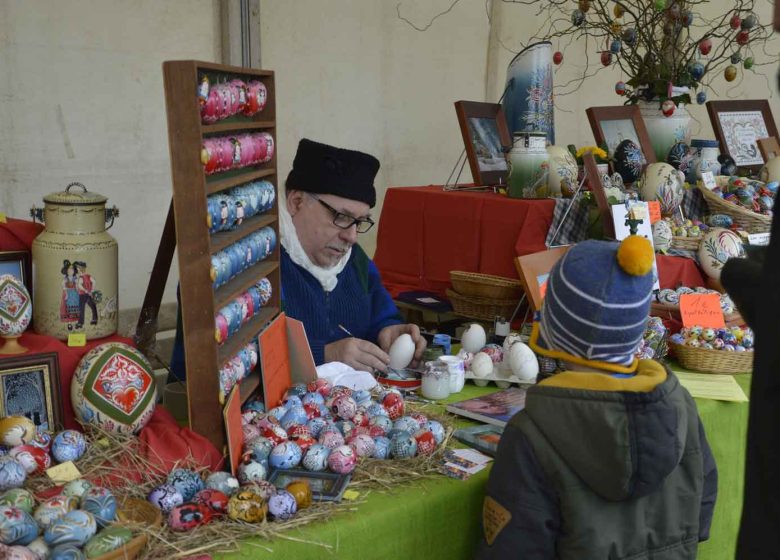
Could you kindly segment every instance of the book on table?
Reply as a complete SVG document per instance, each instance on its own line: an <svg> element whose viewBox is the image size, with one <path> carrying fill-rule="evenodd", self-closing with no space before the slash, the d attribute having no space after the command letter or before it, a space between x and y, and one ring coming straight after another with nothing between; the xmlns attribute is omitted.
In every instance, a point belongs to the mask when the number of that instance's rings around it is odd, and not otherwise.
<svg viewBox="0 0 780 560"><path fill-rule="evenodd" d="M526 395L527 387L511 387L503 390L458 402L447 405L445 409L449 412L482 422L502 427L507 423L512 416L524 408Z"/></svg>

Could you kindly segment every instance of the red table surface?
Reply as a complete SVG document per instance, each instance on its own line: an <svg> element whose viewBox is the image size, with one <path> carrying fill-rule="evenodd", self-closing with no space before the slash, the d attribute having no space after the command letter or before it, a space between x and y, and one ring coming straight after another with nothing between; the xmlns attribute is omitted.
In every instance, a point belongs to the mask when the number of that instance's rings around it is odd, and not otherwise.
<svg viewBox="0 0 780 560"><path fill-rule="evenodd" d="M444 296L446 289L451 287L449 271L457 270L517 278L514 257L546 250L545 241L552 219L555 203L552 199L527 200L510 198L498 194L482 192L444 191L441 186L432 185L421 187L395 187L387 190L381 215L374 261L380 271L383 283L393 297L404 291L429 291ZM659 281L662 287L704 286L704 280L695 262L690 259L658 255Z"/></svg>

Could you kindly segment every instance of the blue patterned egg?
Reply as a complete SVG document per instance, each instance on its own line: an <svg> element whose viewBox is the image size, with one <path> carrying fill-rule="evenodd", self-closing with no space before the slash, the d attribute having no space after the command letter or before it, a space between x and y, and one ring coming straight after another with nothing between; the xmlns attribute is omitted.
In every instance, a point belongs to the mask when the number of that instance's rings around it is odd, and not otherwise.
<svg viewBox="0 0 780 560"><path fill-rule="evenodd" d="M377 426L383 429L387 433L393 429L393 423L391 419L386 415L378 415L371 418L369 422L369 426Z"/></svg>
<svg viewBox="0 0 780 560"><path fill-rule="evenodd" d="M327 469L327 465L328 457L331 451L330 449L321 444L315 444L310 446L303 458L302 463L304 468L310 471L320 472Z"/></svg>
<svg viewBox="0 0 780 560"><path fill-rule="evenodd" d="M387 416L387 411L380 403L372 401L366 408L366 412L370 418L377 416Z"/></svg>
<svg viewBox="0 0 780 560"><path fill-rule="evenodd" d="M437 446L441 444L446 436L446 430L440 422L433 420L429 420L424 427L433 434Z"/></svg>
<svg viewBox="0 0 780 560"><path fill-rule="evenodd" d="M99 527L104 527L108 525L116 519L117 501L111 491L105 488L99 487L92 487L81 497L81 509L85 510L93 515Z"/></svg>
<svg viewBox="0 0 780 560"><path fill-rule="evenodd" d="M172 471L167 478L167 483L173 485L181 494L185 502L190 501L194 495L205 487L203 481L198 473L188 469L183 469L179 468Z"/></svg>
<svg viewBox="0 0 780 560"><path fill-rule="evenodd" d="M16 507L29 514L32 514L35 504L35 500L31 492L22 488L14 488L8 490L1 495L0 496L0 505Z"/></svg>
<svg viewBox="0 0 780 560"><path fill-rule="evenodd" d="M59 495L51 498L40 504L35 510L33 516L39 525L44 529L48 527L52 522L62 517L67 513L78 508L78 498L64 495Z"/></svg>
<svg viewBox="0 0 780 560"><path fill-rule="evenodd" d="M391 445L391 440L386 437L382 436L378 436L374 438L375 445L374 452L372 457L378 459L387 459L390 457Z"/></svg>
<svg viewBox="0 0 780 560"><path fill-rule="evenodd" d="M316 392L307 392L302 398L302 404L313 404L320 405L325 403L325 399L320 393Z"/></svg>
<svg viewBox="0 0 780 560"><path fill-rule="evenodd" d="M391 440L391 453L394 458L399 459L414 457L417 451L417 443L414 437L408 434L406 435L401 435L392 439Z"/></svg>
<svg viewBox="0 0 780 560"><path fill-rule="evenodd" d="M159 509L164 513L168 513L174 507L184 503L184 499L182 495L174 485L165 483L152 489L147 497L148 501Z"/></svg>
<svg viewBox="0 0 780 560"><path fill-rule="evenodd" d="M743 335L742 342L742 346L747 349L753 348L754 344L754 336L752 332L745 332Z"/></svg>
<svg viewBox="0 0 780 560"><path fill-rule="evenodd" d="M679 333L674 334L670 336L670 341L676 344L680 345L684 344L685 340L683 336Z"/></svg>
<svg viewBox="0 0 780 560"><path fill-rule="evenodd" d="M17 545L8 547L4 545L0 545L0 557L6 560L39 560L38 556L26 546Z"/></svg>
<svg viewBox="0 0 780 560"><path fill-rule="evenodd" d="M419 428L419 424L415 419L410 416L403 416L394 422L392 429L395 430L402 430L406 431L410 433L416 432Z"/></svg>
<svg viewBox="0 0 780 560"><path fill-rule="evenodd" d="M38 525L32 516L21 509L10 506L0 506L0 542L7 545L26 545L33 541L39 534L39 529Z"/></svg>
<svg viewBox="0 0 780 560"><path fill-rule="evenodd" d="M274 446L274 442L263 436L262 436L251 439L245 446L245 452L249 453L254 461L260 461L267 460Z"/></svg>
<svg viewBox="0 0 780 560"><path fill-rule="evenodd" d="M712 214L706 218L707 225L714 227L720 227L728 229L733 225L733 220L730 215L722 214Z"/></svg>
<svg viewBox="0 0 780 560"><path fill-rule="evenodd" d="M288 410L280 420L281 426L286 430L292 426L306 424L308 420L306 412L302 405L296 405L289 408Z"/></svg>
<svg viewBox="0 0 780 560"><path fill-rule="evenodd" d="M250 461L240 464L237 471L237 477L241 485L252 483L252 482L266 479L268 474L268 468L264 462L250 460Z"/></svg>
<svg viewBox="0 0 780 560"><path fill-rule="evenodd" d="M671 165L676 169L687 175L689 171L693 166L694 153L692 152L687 144L683 142L676 142L671 148L667 156L666 162Z"/></svg>
<svg viewBox="0 0 780 560"><path fill-rule="evenodd" d="M31 551L36 555L36 560L44 560L50 557L51 552L43 537L39 536L26 546Z"/></svg>
<svg viewBox="0 0 780 560"><path fill-rule="evenodd" d="M96 534L97 524L93 515L83 510L75 510L69 512L59 519L51 523L44 533L44 539L49 546L57 546L63 544L73 544L81 547Z"/></svg>
<svg viewBox="0 0 780 560"><path fill-rule="evenodd" d="M339 420L334 423L336 427L345 439L349 438L353 433L355 428L355 424L348 420Z"/></svg>
<svg viewBox="0 0 780 560"><path fill-rule="evenodd" d="M283 418L287 411L286 407L278 406L273 408L268 411L268 415L273 417L280 421Z"/></svg>
<svg viewBox="0 0 780 560"><path fill-rule="evenodd" d="M66 430L57 434L53 440L51 452L54 459L58 462L76 461L84 454L87 448L87 443L85 437L80 432L73 430Z"/></svg>
<svg viewBox="0 0 780 560"><path fill-rule="evenodd" d="M259 400L251 400L246 403L242 406L242 411L254 411L258 413L265 413L266 409L264 403Z"/></svg>
<svg viewBox="0 0 780 560"><path fill-rule="evenodd" d="M303 397L307 392L307 385L304 383L297 383L292 386L286 391L286 398L291 398L289 397L295 396L299 398Z"/></svg>
<svg viewBox="0 0 780 560"><path fill-rule="evenodd" d="M64 544L59 546L58 546L51 549L51 555L49 560L86 560L86 557L78 546L71 544Z"/></svg>
<svg viewBox="0 0 780 560"><path fill-rule="evenodd" d="M297 504L293 495L285 490L280 490L268 500L268 511L275 519L282 520L286 520L292 518L295 514L297 510Z"/></svg>
<svg viewBox="0 0 780 560"><path fill-rule="evenodd" d="M319 437L323 429L328 425L328 421L321 417L316 417L309 420L306 425L309 429L312 437L317 438Z"/></svg>
<svg viewBox="0 0 780 560"><path fill-rule="evenodd" d="M365 390L357 390L353 392L352 397L354 399L358 406L368 406L371 401L371 395L369 391Z"/></svg>
<svg viewBox="0 0 780 560"><path fill-rule="evenodd" d="M295 442L287 441L275 446L269 457L269 463L272 468L281 469L290 469L295 467L301 462L302 456L302 450Z"/></svg>
<svg viewBox="0 0 780 560"><path fill-rule="evenodd" d="M88 490L93 487L93 484L88 480L81 478L66 483L61 493L66 496L76 497L80 499L86 492Z"/></svg>
<svg viewBox="0 0 780 560"><path fill-rule="evenodd" d="M88 558L92 558L114 551L128 543L133 537L132 531L125 527L117 526L113 526L102 530L87 543L84 550Z"/></svg>
<svg viewBox="0 0 780 560"><path fill-rule="evenodd" d="M388 437L391 441L397 438L402 437L411 437L411 431L393 428L386 433L386 437Z"/></svg>
<svg viewBox="0 0 780 560"><path fill-rule="evenodd" d="M12 488L17 488L23 485L27 475L25 468L17 461L12 457L8 455L0 456L0 490L4 490Z"/></svg>
<svg viewBox="0 0 780 560"><path fill-rule="evenodd" d="M613 154L615 171L620 174L625 183L633 183L637 181L641 175L643 167L646 161L640 147L630 139L626 139L619 143Z"/></svg>
<svg viewBox="0 0 780 560"><path fill-rule="evenodd" d="M212 473L208 476L205 482L205 487L219 491L228 496L230 496L237 491L240 485L238 480L229 473L222 471Z"/></svg>

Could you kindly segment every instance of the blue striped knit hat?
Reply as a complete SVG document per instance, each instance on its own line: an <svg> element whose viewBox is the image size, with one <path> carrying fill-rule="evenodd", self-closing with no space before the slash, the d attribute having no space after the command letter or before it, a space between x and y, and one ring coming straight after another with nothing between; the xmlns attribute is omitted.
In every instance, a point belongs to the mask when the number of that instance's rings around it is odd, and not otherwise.
<svg viewBox="0 0 780 560"><path fill-rule="evenodd" d="M590 240L578 244L569 250L555 266L550 274L539 321L535 323L530 343L532 348L540 354L595 368L622 373L634 372L638 363L633 354L641 342L645 330L651 298L653 281L652 268L654 258L652 246L645 238L634 235L620 243Z"/></svg>

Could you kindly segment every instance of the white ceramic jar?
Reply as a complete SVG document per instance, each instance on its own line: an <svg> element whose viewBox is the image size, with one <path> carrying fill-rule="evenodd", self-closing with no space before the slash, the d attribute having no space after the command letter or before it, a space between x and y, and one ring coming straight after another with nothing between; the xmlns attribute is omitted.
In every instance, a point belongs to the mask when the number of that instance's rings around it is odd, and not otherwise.
<svg viewBox="0 0 780 560"><path fill-rule="evenodd" d="M464 360L452 355L446 355L439 358L440 361L446 364L449 372L449 386L450 394L459 393L463 388L465 384L465 365Z"/></svg>
<svg viewBox="0 0 780 560"><path fill-rule="evenodd" d="M450 375L448 367L446 363L439 360L432 362L427 362L424 370L421 376L421 392L424 398L434 400L438 400L446 398L450 395Z"/></svg>

